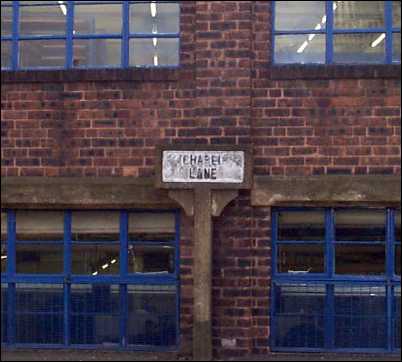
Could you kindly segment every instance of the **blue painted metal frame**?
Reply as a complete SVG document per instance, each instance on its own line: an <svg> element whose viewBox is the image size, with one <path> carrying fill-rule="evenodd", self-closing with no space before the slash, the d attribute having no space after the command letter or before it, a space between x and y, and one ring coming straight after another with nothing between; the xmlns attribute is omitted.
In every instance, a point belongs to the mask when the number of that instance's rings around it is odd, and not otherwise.
<svg viewBox="0 0 402 362"><path fill-rule="evenodd" d="M335 245L337 244L335 234L335 215L337 210L342 210L346 208L274 208L271 216L272 226L271 232L272 248L272 286L270 292L271 307L270 312L271 329L270 346L273 351L284 352L288 351L297 352L320 352L324 351L351 352L395 353L401 350L395 347L395 339L393 321L395 317L395 287L401 287L401 276L395 274L395 245L400 245L400 241L395 239L396 223L396 210L391 208L382 209L386 215L386 237L384 241L386 249L386 273L381 276L353 275L336 275L335 270ZM368 348L335 348L335 286L377 286L384 287L386 295L387 345L386 349ZM274 344L278 333L276 323L276 286L285 284L304 285L313 285L318 284L325 285L326 290L325 303L325 322L324 348L299 348L279 347ZM319 274L294 275L286 273L278 273L278 245L285 244L310 244L310 241L299 241L279 240L279 215L280 211L293 212L301 212L306 211L319 210L325 212L325 241L326 248L325 259L325 273ZM341 243L354 244L361 244L361 242L347 241ZM367 241L365 243L373 244L373 242ZM374 242L377 244L382 242Z"/></svg>
<svg viewBox="0 0 402 362"><path fill-rule="evenodd" d="M7 244L7 272L1 274L1 284L8 284L7 299L8 297L7 343L1 345L16 348L59 348L92 349L104 348L104 346L94 345L71 345L71 284L114 284L120 286L120 318L119 322L120 336L120 349L161 352L166 351L174 351L179 348L180 340L180 279L179 275L180 265L180 210L162 210L120 210L120 225L120 275L97 276L77 275L72 275L72 216L73 210L64 210L64 241L54 241L58 244L62 244L64 252L63 265L63 273L58 275L24 274L16 274L16 246L17 242L16 227L16 212L12 210L6 210L8 231ZM128 285L167 286L176 286L176 326L175 345L165 347L145 345L128 345L127 335L128 297ZM64 286L63 292L64 308L63 344L26 344L16 343L16 287L18 283L35 284L59 284ZM175 248L175 274L160 275L151 273L147 274L128 274L128 247L129 243L128 230L128 215L142 212L153 213L173 213L175 221L175 239L170 241ZM26 241L22 242L35 244L42 243L51 244L55 242ZM136 241L137 245L143 242Z"/></svg>
<svg viewBox="0 0 402 362"><path fill-rule="evenodd" d="M325 64L334 64L334 35L339 34L361 34L382 33L386 33L384 56L384 64L400 63L400 61L396 62L393 61L393 34L402 32L400 28L393 27L393 10L392 1L384 1L385 26L381 28L339 29L334 28L334 1L326 1L326 14L327 20L325 29L317 30L313 29L295 30L276 30L275 26L277 14L276 13L276 3L279 1L272 1L272 22L273 26L272 37L272 59L274 64L280 64L275 61L276 51L276 36L283 35L298 35L321 34L326 36L325 60ZM335 63L339 65L344 63Z"/></svg>
<svg viewBox="0 0 402 362"><path fill-rule="evenodd" d="M33 6L39 7L44 5L58 7L60 4L26 4L22 1L13 1L11 5L3 5L0 7L10 7L13 9L12 14L12 36L1 36L1 41L10 41L12 49L11 58L11 68L1 68L7 70L11 70L62 69L85 69L126 68L130 67L130 48L129 44L131 39L150 39L154 38L163 39L177 39L179 44L178 48L180 54L180 33L159 33L155 34L151 33L130 33L130 5L141 3L151 3L148 1L122 1L120 5L122 6L122 30L120 34L74 34L74 16L75 2L71 0L65 1L67 6L66 23L66 31L65 35L44 35L20 36L19 30L20 7ZM74 50L73 46L74 40L85 39L89 40L98 39L120 39L122 43L121 46L121 61L120 65L99 66L74 66L73 61L73 56ZM28 40L32 41L39 40L65 40L66 50L65 63L64 67L49 67L45 66L32 68L19 66L19 42L23 40ZM159 68L176 69L180 67L180 60L179 64L162 66L134 66L142 68ZM116 2L98 1L89 1L87 2L80 2L80 5L113 4L117 6ZM179 4L179 1L163 1L163 3ZM179 20L180 18L180 6L179 8Z"/></svg>

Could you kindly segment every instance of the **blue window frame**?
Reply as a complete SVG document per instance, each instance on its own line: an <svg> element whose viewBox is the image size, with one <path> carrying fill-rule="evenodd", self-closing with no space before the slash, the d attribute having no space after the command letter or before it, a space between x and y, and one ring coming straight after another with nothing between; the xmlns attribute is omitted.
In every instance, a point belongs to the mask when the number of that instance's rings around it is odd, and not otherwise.
<svg viewBox="0 0 402 362"><path fill-rule="evenodd" d="M305 1L301 2L289 1L274 1L273 6L273 15L274 21L273 42L274 46L273 61L277 64L385 64L400 63L401 24L401 1Z"/></svg>
<svg viewBox="0 0 402 362"><path fill-rule="evenodd" d="M271 349L277 351L393 352L400 350L400 219L400 210L391 209L293 208L279 208L272 211L272 268Z"/></svg>
<svg viewBox="0 0 402 362"><path fill-rule="evenodd" d="M7 267L1 274L1 341L2 345L17 347L110 348L161 351L177 350L179 343L179 265L180 213L174 210L136 211L127 210L117 211L27 211L6 210L1 216L6 216L7 231L4 235L8 248L2 250L2 262L7 259ZM144 238L134 240L139 249L131 256L130 249L133 234ZM134 264L138 264L135 270L129 271L130 259L135 259ZM166 259L165 250L175 250ZM140 250L151 244L151 250ZM168 266L165 271L158 263ZM55 253L49 246L58 248ZM156 233L157 225L163 225Z"/></svg>
<svg viewBox="0 0 402 362"><path fill-rule="evenodd" d="M180 62L179 58L180 38L180 7L178 1L45 1L1 1L1 70L37 69L106 68L151 67L178 67Z"/></svg>

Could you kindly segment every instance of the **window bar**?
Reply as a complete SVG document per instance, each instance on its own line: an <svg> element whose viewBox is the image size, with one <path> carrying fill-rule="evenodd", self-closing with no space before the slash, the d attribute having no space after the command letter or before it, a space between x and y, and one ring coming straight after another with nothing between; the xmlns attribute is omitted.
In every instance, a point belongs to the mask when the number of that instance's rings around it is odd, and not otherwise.
<svg viewBox="0 0 402 362"><path fill-rule="evenodd" d="M19 1L13 1L12 6L13 11L12 20L13 18L12 27L12 57L11 66L12 70L17 70L18 68L19 58L19 46L18 42L19 30Z"/></svg>
<svg viewBox="0 0 402 362"><path fill-rule="evenodd" d="M326 1L326 55L326 64L332 64L333 62L333 55L334 51L333 46L334 41L333 37L334 19L334 1Z"/></svg>
<svg viewBox="0 0 402 362"><path fill-rule="evenodd" d="M8 211L7 215L8 229L8 236L7 245L8 251L7 270L8 278L14 279L16 270L16 215L14 211ZM16 302L15 298L16 292L16 286L15 282L8 284L7 294L8 302L8 307L7 311L8 319L7 329L8 341L10 344L14 344L16 340L16 307L15 309Z"/></svg>
<svg viewBox="0 0 402 362"><path fill-rule="evenodd" d="M393 30L392 32L393 26L393 8L392 1L385 1L385 26L386 30L385 51L385 63L388 64L392 64L393 60Z"/></svg>
<svg viewBox="0 0 402 362"><path fill-rule="evenodd" d="M69 210L65 212L64 219L64 345L69 346L71 342L71 263L72 259L71 252L72 254L71 234L72 216L72 212Z"/></svg>
<svg viewBox="0 0 402 362"><path fill-rule="evenodd" d="M130 14L130 4L128 1L124 1L123 4L123 18L122 39L122 52L121 50L122 58L122 67L124 68L128 68L129 66L129 36L130 28L129 30Z"/></svg>
<svg viewBox="0 0 402 362"><path fill-rule="evenodd" d="M67 12L66 33L66 68L69 69L73 68L74 62L73 63L74 54L73 43L74 21L74 6L73 1L67 1Z"/></svg>
<svg viewBox="0 0 402 362"><path fill-rule="evenodd" d="M125 280L127 279L128 265L128 211L121 211L120 216L120 277ZM120 319L119 323L120 329L120 343L122 348L126 348L128 344L128 327L127 323L128 317L128 287L126 282L121 284L120 285Z"/></svg>

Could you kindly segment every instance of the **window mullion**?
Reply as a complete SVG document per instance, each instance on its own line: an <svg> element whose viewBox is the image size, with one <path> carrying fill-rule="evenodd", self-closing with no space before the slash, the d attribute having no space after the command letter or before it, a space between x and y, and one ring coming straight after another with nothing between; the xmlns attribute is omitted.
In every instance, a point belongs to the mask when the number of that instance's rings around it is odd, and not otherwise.
<svg viewBox="0 0 402 362"><path fill-rule="evenodd" d="M333 7L334 1L326 1L326 21L327 19L326 26L326 64L332 64L333 62L333 51L334 53L333 45L334 41L333 36L334 18L334 14Z"/></svg>
<svg viewBox="0 0 402 362"><path fill-rule="evenodd" d="M73 49L73 42L74 20L74 5L73 1L68 1L67 4L67 12L66 33L66 60L65 64L67 69L69 69L73 67L73 56L74 58Z"/></svg>
<svg viewBox="0 0 402 362"><path fill-rule="evenodd" d="M385 25L386 31L385 52L385 60L386 64L392 64L393 60L393 31L392 33L393 25L393 14L392 1L385 1Z"/></svg>
<svg viewBox="0 0 402 362"><path fill-rule="evenodd" d="M122 67L124 68L128 68L129 66L129 36L130 28L129 30L130 12L130 4L128 1L124 1L123 4L123 17L122 38Z"/></svg>
<svg viewBox="0 0 402 362"><path fill-rule="evenodd" d="M19 47L18 41L19 35L19 1L13 1L12 30L12 59L11 66L13 70L17 70L18 69Z"/></svg>

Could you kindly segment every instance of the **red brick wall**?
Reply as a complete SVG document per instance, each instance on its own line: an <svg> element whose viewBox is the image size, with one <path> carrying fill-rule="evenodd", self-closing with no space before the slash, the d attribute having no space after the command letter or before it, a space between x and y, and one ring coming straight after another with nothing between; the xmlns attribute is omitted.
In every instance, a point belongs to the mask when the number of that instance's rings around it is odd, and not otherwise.
<svg viewBox="0 0 402 362"><path fill-rule="evenodd" d="M1 110L1 176L113 176L144 177L153 176L155 162L154 147L160 143L191 144L252 144L256 163L254 169L256 175L400 174L400 68L394 66L312 67L279 67L271 65L271 2L255 1L188 1L182 3L181 52L182 68L176 71L114 71L23 73L2 73ZM214 343L216 356L226 357L266 352L269 338L270 230L270 210L251 208L249 192L245 192L215 221L214 254ZM182 251L182 330L184 345L190 345L192 317L192 221L184 218ZM236 343L231 347L224 344L232 341Z"/></svg>

